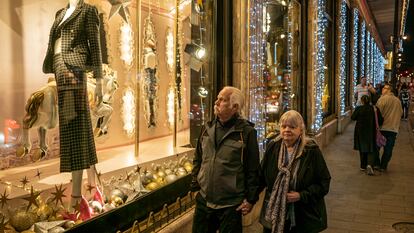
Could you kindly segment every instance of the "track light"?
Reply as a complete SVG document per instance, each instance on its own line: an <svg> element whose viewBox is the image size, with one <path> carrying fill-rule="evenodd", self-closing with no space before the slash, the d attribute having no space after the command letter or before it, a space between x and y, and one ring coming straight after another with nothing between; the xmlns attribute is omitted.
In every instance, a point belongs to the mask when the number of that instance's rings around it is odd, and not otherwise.
<svg viewBox="0 0 414 233"><path fill-rule="evenodd" d="M206 56L206 50L202 45L192 44L187 44L185 47L184 51L194 57L200 60L204 59Z"/></svg>

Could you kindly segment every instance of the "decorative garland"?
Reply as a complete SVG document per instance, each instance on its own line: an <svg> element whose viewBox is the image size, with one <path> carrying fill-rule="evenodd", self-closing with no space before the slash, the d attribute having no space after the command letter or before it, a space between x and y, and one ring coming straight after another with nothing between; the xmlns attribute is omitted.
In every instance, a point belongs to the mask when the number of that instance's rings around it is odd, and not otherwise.
<svg viewBox="0 0 414 233"><path fill-rule="evenodd" d="M322 95L323 97L325 78L325 68L324 70L325 62L325 53L326 47L325 38L325 34L327 27L327 19L325 15L326 0L314 0L313 3L317 18L317 26L316 37L314 43L316 58L314 65L315 78L314 87L315 112L313 121L311 125L311 130L316 133L321 129L323 122Z"/></svg>
<svg viewBox="0 0 414 233"><path fill-rule="evenodd" d="M358 38L359 30L358 32L359 17L359 13L357 8L353 8L353 41L352 48L353 46L352 53L352 60L353 68L352 66L353 78L353 83L351 91L352 96L354 92L354 87L358 86L357 85L358 77ZM356 102L355 98L351 98L353 99L353 106L356 107Z"/></svg>
<svg viewBox="0 0 414 233"><path fill-rule="evenodd" d="M340 36L339 34L340 40L340 48L339 79L339 84L340 106L340 116L344 116L345 114L346 98L346 82L347 76L346 67L347 61L346 57L347 35L347 7L346 0L342 0L340 3L340 13L339 18Z"/></svg>
<svg viewBox="0 0 414 233"><path fill-rule="evenodd" d="M249 0L250 4L249 13L250 17L249 28L250 31L249 36L249 43L250 47L249 56L250 63L249 72L250 72L249 79L249 101L250 105L249 110L249 120L255 123L259 145L259 149L262 154L264 152L265 126L265 108L264 85L265 85L263 77L264 63L264 48L267 42L264 40L263 25L263 12L264 0Z"/></svg>

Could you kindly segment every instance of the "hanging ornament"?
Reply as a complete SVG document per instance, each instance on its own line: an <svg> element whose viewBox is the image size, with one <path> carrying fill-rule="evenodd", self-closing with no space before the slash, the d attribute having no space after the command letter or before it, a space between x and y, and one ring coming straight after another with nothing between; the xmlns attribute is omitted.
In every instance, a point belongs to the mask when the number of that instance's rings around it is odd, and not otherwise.
<svg viewBox="0 0 414 233"><path fill-rule="evenodd" d="M156 41L155 29L153 23L151 19L151 9L149 9L149 16L145 20L144 26L143 57L143 78L141 79L142 85L141 84L144 100L144 115L147 121L148 128L155 127L156 125L156 115L158 103L158 81L157 64Z"/></svg>
<svg viewBox="0 0 414 233"><path fill-rule="evenodd" d="M122 18L125 22L129 24L129 15L130 15L129 11L128 6L131 2L131 0L108 0L108 1L111 5L111 11L110 9L109 19L111 19L114 15L118 13Z"/></svg>
<svg viewBox="0 0 414 233"><path fill-rule="evenodd" d="M209 93L207 89L205 87L201 86L198 88L198 92L197 92L199 96L199 97L204 98L206 98L207 97Z"/></svg>
<svg viewBox="0 0 414 233"><path fill-rule="evenodd" d="M25 176L26 177L22 178L20 182L21 182L23 187L24 189L26 185L30 182L28 178Z"/></svg>

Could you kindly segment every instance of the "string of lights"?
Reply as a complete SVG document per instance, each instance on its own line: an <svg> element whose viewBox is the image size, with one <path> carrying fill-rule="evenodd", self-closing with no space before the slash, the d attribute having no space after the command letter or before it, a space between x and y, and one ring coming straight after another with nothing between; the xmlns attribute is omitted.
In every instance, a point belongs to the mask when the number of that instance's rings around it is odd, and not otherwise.
<svg viewBox="0 0 414 233"><path fill-rule="evenodd" d="M325 68L324 70L325 62L325 52L326 48L325 41L325 33L327 26L327 20L325 14L325 8L326 4L325 0L314 0L313 3L316 10L317 22L316 27L316 37L314 41L314 46L316 58L314 65L315 78L314 87L315 113L313 121L311 125L311 130L315 133L319 131L322 126L323 120L323 116L322 99L325 80Z"/></svg>
<svg viewBox="0 0 414 233"><path fill-rule="evenodd" d="M365 23L363 20L361 23L361 29L360 33L361 37L359 43L360 41L360 73L360 77L365 76L365 51L366 33L366 28Z"/></svg>
<svg viewBox="0 0 414 233"><path fill-rule="evenodd" d="M346 66L347 61L346 57L347 35L347 5L345 0L342 0L340 4L340 13L339 17L340 29L340 36L339 34L340 40L340 59L339 70L340 68L339 75L339 85L340 105L340 115L343 116L345 115L346 97L346 81L347 77Z"/></svg>
<svg viewBox="0 0 414 233"><path fill-rule="evenodd" d="M366 64L365 68L365 72L367 80L367 82L372 83L371 65L371 44L372 46L371 36L369 31L367 31L366 34L366 47L365 52L366 50L365 64Z"/></svg>
<svg viewBox="0 0 414 233"><path fill-rule="evenodd" d="M265 85L263 77L264 63L264 47L267 43L264 39L263 24L263 12L264 0L250 0L250 4L249 13L250 17L249 28L250 32L249 39L250 49L249 54L250 65L249 70L250 74L249 85L249 100L250 104L249 113L249 120L253 122L257 131L257 136L259 144L259 149L262 154L264 150L265 132L265 110L264 85Z"/></svg>
<svg viewBox="0 0 414 233"><path fill-rule="evenodd" d="M353 33L352 56L352 60L353 68L352 66L353 79L353 83L352 92L350 93L354 93L354 87L356 87L358 79L358 37L359 33L358 29L359 21L359 13L357 8L353 8ZM351 98L353 99L353 104L354 108L356 106L356 102L355 98Z"/></svg>

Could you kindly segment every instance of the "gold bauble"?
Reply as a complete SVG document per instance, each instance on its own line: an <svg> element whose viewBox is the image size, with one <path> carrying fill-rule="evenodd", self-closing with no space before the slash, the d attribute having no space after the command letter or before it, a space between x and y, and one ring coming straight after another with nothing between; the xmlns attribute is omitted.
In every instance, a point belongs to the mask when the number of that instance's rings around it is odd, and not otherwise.
<svg viewBox="0 0 414 233"><path fill-rule="evenodd" d="M37 210L36 213L39 219L39 221L43 221L48 219L51 214L52 216L53 211L51 207L47 205L43 204L45 205L41 205Z"/></svg>
<svg viewBox="0 0 414 233"><path fill-rule="evenodd" d="M151 191L157 189L159 187L158 183L154 182L149 183L147 186L145 186L146 189Z"/></svg>
<svg viewBox="0 0 414 233"><path fill-rule="evenodd" d="M163 170L159 170L156 174L157 174L157 178L158 177L164 178L166 175L166 174Z"/></svg>
<svg viewBox="0 0 414 233"><path fill-rule="evenodd" d="M170 174L165 177L165 182L168 183L166 184L171 183L177 180L177 176L174 174Z"/></svg>
<svg viewBox="0 0 414 233"><path fill-rule="evenodd" d="M36 214L32 213L33 212L28 212L20 210L21 211L17 211L10 219L10 223L16 230L20 232L28 229L36 222L37 218Z"/></svg>
<svg viewBox="0 0 414 233"><path fill-rule="evenodd" d="M124 204L124 201L122 200L123 199L117 196L112 196L111 199L111 203L116 207L118 207Z"/></svg>
<svg viewBox="0 0 414 233"><path fill-rule="evenodd" d="M188 173L192 173L191 172L193 168L193 165L191 163L187 163L185 165L184 163L184 168Z"/></svg>
<svg viewBox="0 0 414 233"><path fill-rule="evenodd" d="M162 177L158 177L155 181L160 187L164 185L165 181L164 183L164 178Z"/></svg>
<svg viewBox="0 0 414 233"><path fill-rule="evenodd" d="M186 175L187 175L187 170L185 168L181 167L179 167L176 174L178 177L182 177Z"/></svg>

